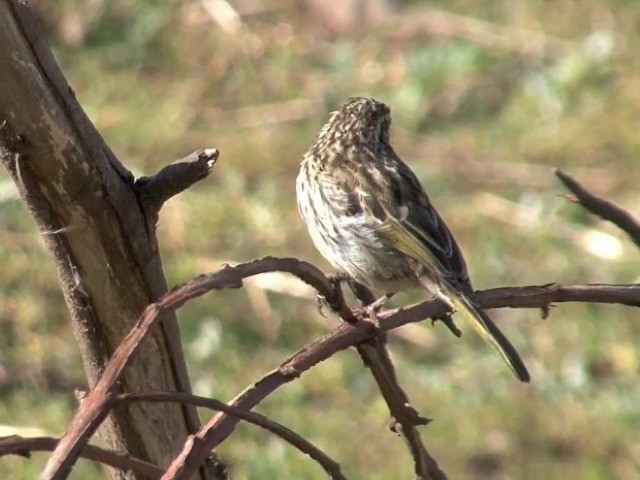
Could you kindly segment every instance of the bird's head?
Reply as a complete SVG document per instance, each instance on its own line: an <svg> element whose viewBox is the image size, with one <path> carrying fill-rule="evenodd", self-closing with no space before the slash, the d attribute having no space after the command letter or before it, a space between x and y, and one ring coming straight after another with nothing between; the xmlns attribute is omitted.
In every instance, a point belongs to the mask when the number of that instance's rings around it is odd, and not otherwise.
<svg viewBox="0 0 640 480"><path fill-rule="evenodd" d="M374 146L380 144L389 145L389 136L391 120L390 108L385 104L372 98L364 97L355 97L350 99L331 115L330 119L321 132L319 138L331 143L339 143L347 146L351 144L365 143Z"/></svg>

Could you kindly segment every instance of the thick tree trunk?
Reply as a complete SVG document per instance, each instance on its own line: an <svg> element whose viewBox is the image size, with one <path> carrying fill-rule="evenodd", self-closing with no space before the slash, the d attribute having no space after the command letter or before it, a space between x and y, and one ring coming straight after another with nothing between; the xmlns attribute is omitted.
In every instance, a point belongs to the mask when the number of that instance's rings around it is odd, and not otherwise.
<svg viewBox="0 0 640 480"><path fill-rule="evenodd" d="M53 255L90 386L94 384L110 355L147 304L162 295L167 289L155 234L155 212L150 212L131 175L118 161L84 113L53 58L37 22L27 4L13 0L0 0L0 158L11 174ZM103 425L99 433L111 447L164 467L180 449L186 436L200 425L195 409L174 404L144 403L118 408ZM176 318L166 318L126 371L122 383L122 390L190 390ZM132 473L119 472L119 478L141 478Z"/></svg>

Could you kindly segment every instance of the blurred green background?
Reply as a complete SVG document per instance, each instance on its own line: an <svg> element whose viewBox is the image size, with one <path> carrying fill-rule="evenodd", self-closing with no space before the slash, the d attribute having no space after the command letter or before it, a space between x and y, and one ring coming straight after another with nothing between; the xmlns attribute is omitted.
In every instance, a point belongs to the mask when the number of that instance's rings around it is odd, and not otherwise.
<svg viewBox="0 0 640 480"><path fill-rule="evenodd" d="M392 105L393 145L418 174L464 249L476 288L547 283L628 283L638 281L639 252L620 232L567 201L551 169L560 166L597 192L640 214L640 132L640 4L635 1L458 0L453 2L240 0L224 1L61 0L36 2L56 57L85 109L124 164L138 175L154 173L159 167L200 147L218 147L222 155L210 178L170 201L161 212L159 232L168 281L173 285L229 262L242 262L267 255L296 256L329 268L314 249L296 210L294 183L300 159L331 111L351 95L372 95ZM553 308L547 321L536 310L505 310L492 312L525 359L534 377L531 385L519 385L493 350L468 331L457 340L440 324L425 322L399 330L389 343L402 380L416 409L436 420L422 431L426 444L451 478L494 479L578 478L583 479L640 478L640 371L638 310L617 306L564 304ZM5 170L0 173L0 423L4 432L34 428L55 436L64 432L76 405L73 388L84 385L83 371L51 260ZM336 319L319 316L313 293L292 279L275 275L257 278L241 290L211 294L179 311L195 392L227 400L306 343L334 327ZM339 354L279 391L256 409L306 436L342 464L348 478L387 479L413 478L412 463L401 440L386 430L388 413L372 379L353 350ZM241 426L220 450L236 479L324 478L321 468L286 444L254 427ZM34 479L48 456L37 453L32 459L0 458L0 470L17 479ZM81 460L72 478L104 478L105 470ZM396 304L420 299L401 296Z"/></svg>

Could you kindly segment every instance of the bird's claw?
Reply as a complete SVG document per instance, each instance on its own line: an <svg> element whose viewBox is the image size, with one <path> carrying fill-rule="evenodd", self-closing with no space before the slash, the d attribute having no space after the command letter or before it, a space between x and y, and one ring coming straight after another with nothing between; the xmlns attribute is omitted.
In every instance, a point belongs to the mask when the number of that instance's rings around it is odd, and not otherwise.
<svg viewBox="0 0 640 480"><path fill-rule="evenodd" d="M372 303L360 308L355 311L356 315L362 318L370 318L376 325L380 322L377 315L380 310L388 300L389 298L386 294Z"/></svg>
<svg viewBox="0 0 640 480"><path fill-rule="evenodd" d="M323 318L327 318L326 314L325 313L324 308L328 303L326 299L323 295L318 294L317 296L316 294L316 307L318 312Z"/></svg>
<svg viewBox="0 0 640 480"><path fill-rule="evenodd" d="M386 303L389 300L390 296L386 294L385 294L372 303L364 307L375 313L377 313Z"/></svg>

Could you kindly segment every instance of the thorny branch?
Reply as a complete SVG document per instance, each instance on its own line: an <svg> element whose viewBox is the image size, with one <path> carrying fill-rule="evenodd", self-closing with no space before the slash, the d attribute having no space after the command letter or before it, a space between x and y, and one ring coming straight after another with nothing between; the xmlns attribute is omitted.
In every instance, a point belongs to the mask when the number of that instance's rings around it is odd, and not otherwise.
<svg viewBox="0 0 640 480"><path fill-rule="evenodd" d="M351 346L355 346L377 381L394 419L393 429L403 435L414 458L416 474L423 479L442 479L446 477L424 447L416 426L428 423L428 419L421 417L412 409L404 392L397 382L394 369L385 346L384 333L403 325L429 318L439 318L448 313L446 305L440 301L428 301L401 308L383 310L370 317L365 309L354 313L345 302L341 290L315 266L293 258L267 258L231 267L227 266L217 272L200 276L174 289L147 308L127 337L121 343L96 386L83 401L70 428L59 443L47 466L43 478L62 478L86 446L88 440L107 413L115 399L136 398L134 394L116 396L112 392L117 380L160 315L178 308L188 301L212 290L241 287L244 278L271 271L282 271L290 273L312 286L345 321L324 337L313 341L241 393L186 442L183 448L164 474L163 479L189 478L214 448L230 435L241 418L247 418L248 411L284 384L295 379L318 363ZM542 308L545 312L552 304L564 302L613 303L640 307L640 285L563 285L551 283L539 286L497 288L476 292L476 301L484 308ZM595 213L613 221L635 239L634 230L638 222L618 207L591 194L565 174L558 172L558 176L572 189L582 204ZM364 303L370 303L370 294L360 290ZM338 467L330 458L328 465Z"/></svg>
<svg viewBox="0 0 640 480"><path fill-rule="evenodd" d="M63 478L62 472L73 464L79 452L100 423L106 412L108 401L107 394L111 392L117 380L160 314L177 309L188 301L212 290L241 287L244 278L261 273L278 270L291 273L312 286L335 305L334 290L329 280L313 265L291 258L268 258L232 267L228 266L217 272L201 276L171 291L146 309L135 326L117 349L97 385L85 398L71 425L50 459L43 478ZM235 398L231 405L248 410L252 408L282 385L296 378L305 371L340 351L375 337L377 329L384 332L397 328L405 324L443 315L448 309L441 301L431 301L403 308L381 311L377 316L379 322L377 326L368 318L358 318L344 305L336 305L343 315L352 316L352 323L342 323L330 333L306 346L276 369L270 372L254 385ZM552 284L543 286L500 288L477 293L477 300L483 308L514 307L542 308L553 303L568 301L610 303L640 306L640 285L584 285L566 286ZM187 478L213 448L227 438L234 429L239 419L219 413L195 435L200 441L190 442L174 461L164 478Z"/></svg>
<svg viewBox="0 0 640 480"><path fill-rule="evenodd" d="M370 370L391 413L390 430L403 437L414 461L414 471L417 478L428 480L446 480L446 475L440 468L423 443L418 427L428 424L431 420L420 416L410 404L408 397L398 382L395 369L387 345L387 334L380 332L377 336L356 346L358 353L366 366ZM347 282L355 295L359 299L363 306L368 306L375 302L376 298L370 290L363 285L353 281ZM338 290L340 284L336 283Z"/></svg>
<svg viewBox="0 0 640 480"><path fill-rule="evenodd" d="M93 445L85 445L81 451L79 456L87 459L96 461L109 466L123 470L133 470L153 478L158 478L163 474L163 470L152 464L142 460L133 457L125 453L120 453L109 451ZM0 456L13 454L29 458L32 452L39 451L53 451L58 443L60 439L48 437L37 437L25 438L18 435L14 435L0 438Z"/></svg>
<svg viewBox="0 0 640 480"><path fill-rule="evenodd" d="M215 399L198 396L181 392L145 392L141 393L134 393L114 394L109 397L111 405L121 403L144 402L177 402L220 411L260 427L282 438L299 450L318 462L330 476L330 478L337 480L346 480L340 469L340 465L317 447L293 431L282 425L269 419L265 416L235 407Z"/></svg>
<svg viewBox="0 0 640 480"><path fill-rule="evenodd" d="M212 275L202 275L182 286L175 288L147 307L134 327L118 347L95 386L84 399L69 429L63 437L48 462L42 475L44 479L61 479L66 477L76 459L79 452L105 417L107 410L107 395L113 388L126 366L130 363L144 338L155 324L159 316L165 313L174 311L190 299L198 297L211 290L241 287L243 278L268 271L279 270L293 273L304 281L314 286L319 291L330 297L333 291L331 284L317 268L295 259L268 259L252 262L235 267L226 267Z"/></svg>
<svg viewBox="0 0 640 480"><path fill-rule="evenodd" d="M407 444L414 460L414 468L417 478L428 480L446 480L446 475L440 468L423 443L417 426L427 425L431 420L420 416L416 410L410 405L408 397L397 381L393 364L386 346L386 339L383 334L377 339L373 339L357 346L358 352L365 364L370 370L389 408L392 417L390 423L390 430L402 436Z"/></svg>

